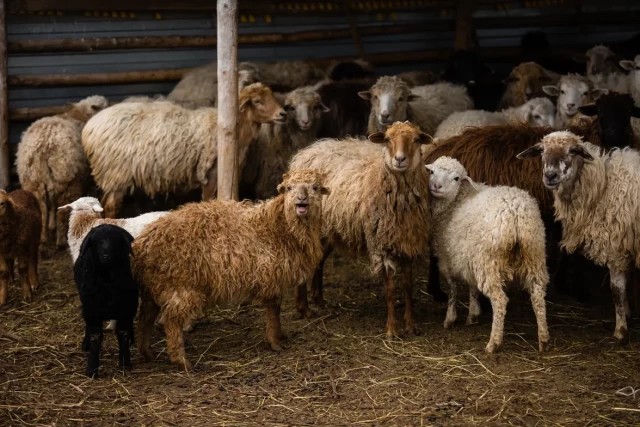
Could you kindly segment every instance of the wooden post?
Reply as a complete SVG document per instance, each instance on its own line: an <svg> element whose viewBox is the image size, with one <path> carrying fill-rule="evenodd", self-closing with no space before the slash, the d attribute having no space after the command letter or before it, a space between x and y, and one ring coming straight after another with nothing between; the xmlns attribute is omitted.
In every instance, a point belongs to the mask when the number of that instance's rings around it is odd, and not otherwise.
<svg viewBox="0 0 640 427"><path fill-rule="evenodd" d="M461 50L467 50L476 47L476 38L473 17L473 13L475 4L475 0L458 0L456 11L456 23L455 44L454 46L456 51Z"/></svg>
<svg viewBox="0 0 640 427"><path fill-rule="evenodd" d="M7 189L10 182L10 165L9 156L8 133L9 120L8 117L7 64L7 45L6 22L6 10L5 6L6 0L0 0L0 122L0 189Z"/></svg>
<svg viewBox="0 0 640 427"><path fill-rule="evenodd" d="M237 127L238 113L238 83L237 60L237 43L238 17L237 0L217 0L217 64L218 86L218 112L217 135L218 158L217 162L218 184L217 198L221 200L238 199L239 176L238 169Z"/></svg>
<svg viewBox="0 0 640 427"><path fill-rule="evenodd" d="M353 16L350 10L351 6L348 2L344 2L344 6L352 38L354 42L358 56L364 60L365 55L364 48L360 36L357 25L357 18Z"/></svg>

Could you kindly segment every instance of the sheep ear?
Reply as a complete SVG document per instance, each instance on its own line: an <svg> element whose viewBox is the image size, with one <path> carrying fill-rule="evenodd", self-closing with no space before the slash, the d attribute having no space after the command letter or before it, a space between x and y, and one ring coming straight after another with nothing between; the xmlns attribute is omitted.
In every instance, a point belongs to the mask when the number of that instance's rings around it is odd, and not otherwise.
<svg viewBox="0 0 640 427"><path fill-rule="evenodd" d="M547 85L542 87L543 91L548 95L553 96L557 96L559 95L559 91L557 87L552 85Z"/></svg>
<svg viewBox="0 0 640 427"><path fill-rule="evenodd" d="M597 108L595 104L588 104L590 105L585 105L578 108L580 109L578 109L580 113L586 116L596 116L597 114Z"/></svg>
<svg viewBox="0 0 640 427"><path fill-rule="evenodd" d="M330 108L325 105L321 103L320 106L323 113L326 113L330 111Z"/></svg>
<svg viewBox="0 0 640 427"><path fill-rule="evenodd" d="M640 107L633 107L633 108L631 112L631 117L638 118L640 118Z"/></svg>
<svg viewBox="0 0 640 427"><path fill-rule="evenodd" d="M417 100L421 98L421 96L414 94L410 94L407 99L408 99L408 102L412 102Z"/></svg>
<svg viewBox="0 0 640 427"><path fill-rule="evenodd" d="M323 195L330 195L331 193L330 189L328 187L322 186L320 189L320 193Z"/></svg>
<svg viewBox="0 0 640 427"><path fill-rule="evenodd" d="M572 146L569 150L569 153L579 156L589 161L594 160L593 156L590 155L586 150L583 145L574 145L576 146Z"/></svg>
<svg viewBox="0 0 640 427"><path fill-rule="evenodd" d="M246 97L239 106L239 112L244 112L249 104L251 103L251 99L250 97Z"/></svg>
<svg viewBox="0 0 640 427"><path fill-rule="evenodd" d="M573 61L579 63L586 63L588 59L586 55L587 54L576 54L572 56Z"/></svg>
<svg viewBox="0 0 640 427"><path fill-rule="evenodd" d="M58 207L58 210L72 209L73 208L72 204L68 204Z"/></svg>
<svg viewBox="0 0 640 427"><path fill-rule="evenodd" d="M377 132L372 134L371 134L368 136L368 140L374 143L384 143L385 141L385 133L383 132Z"/></svg>
<svg viewBox="0 0 640 427"><path fill-rule="evenodd" d="M464 181L468 182L472 187L473 188L477 190L478 188L475 182L467 175L466 175L461 179Z"/></svg>
<svg viewBox="0 0 640 427"><path fill-rule="evenodd" d="M100 213L104 211L104 209L99 205L92 205L92 210L97 213Z"/></svg>
<svg viewBox="0 0 640 427"><path fill-rule="evenodd" d="M418 136L415 138L414 142L418 143L419 144L427 144L431 142L432 142L433 138L425 133L421 132L420 132Z"/></svg>
<svg viewBox="0 0 640 427"><path fill-rule="evenodd" d="M628 60L623 60L619 62L620 67L624 69L624 70L631 71L635 69L635 65L634 61Z"/></svg>
<svg viewBox="0 0 640 427"><path fill-rule="evenodd" d="M428 170L432 172L434 171L434 168L432 164L427 164L426 163L425 168Z"/></svg>
<svg viewBox="0 0 640 427"><path fill-rule="evenodd" d="M596 88L592 90L591 93L594 98L599 98L600 96L605 95L609 93L609 90L604 88Z"/></svg>
<svg viewBox="0 0 640 427"><path fill-rule="evenodd" d="M286 187L284 183L284 182L277 186L277 190L279 194L283 194L285 191Z"/></svg>
<svg viewBox="0 0 640 427"><path fill-rule="evenodd" d="M519 159L524 159L533 158L541 155L543 151L543 147L541 143L538 143L520 153L516 156Z"/></svg>
<svg viewBox="0 0 640 427"><path fill-rule="evenodd" d="M359 93L358 91L358 96L363 99L369 101L371 100L371 92L369 91L360 91Z"/></svg>

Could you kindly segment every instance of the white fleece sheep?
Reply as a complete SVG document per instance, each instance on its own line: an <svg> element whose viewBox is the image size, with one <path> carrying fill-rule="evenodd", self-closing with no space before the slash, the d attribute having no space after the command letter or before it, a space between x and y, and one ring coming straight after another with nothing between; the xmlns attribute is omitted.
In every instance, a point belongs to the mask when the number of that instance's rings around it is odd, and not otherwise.
<svg viewBox="0 0 640 427"><path fill-rule="evenodd" d="M103 111L89 120L82 133L82 141L95 181L104 193L103 204L106 217L115 217L125 195L141 188L150 197L160 194L191 190L201 187L204 201L214 197L217 190L217 110L212 108L192 110L164 101L146 103L120 103ZM275 100L270 89L259 82L243 88L239 97L238 134L238 163L241 172L249 145L257 135L260 124L278 120L284 121L285 112Z"/></svg>
<svg viewBox="0 0 640 427"><path fill-rule="evenodd" d="M483 110L473 110L456 112L447 117L438 127L433 139L444 139L462 134L466 128L493 125L500 125L522 123L526 123L536 126L548 126L553 127L555 120L555 108L552 102L546 98L535 98L518 107L511 107L499 112L491 112Z"/></svg>
<svg viewBox="0 0 640 427"><path fill-rule="evenodd" d="M108 100L101 96L92 96L72 105L70 110L62 114L37 120L23 134L16 154L16 166L22 188L34 194L39 203L42 219L41 243L47 243L49 234L55 232L57 246L64 247L66 234L67 218L64 213L57 215L56 208L62 204L69 203L83 195L90 183L90 169L81 142L81 132L87 121L98 112L109 106Z"/></svg>
<svg viewBox="0 0 640 427"><path fill-rule="evenodd" d="M569 254L578 251L597 264L609 268L612 292L616 310L616 325L614 336L618 341L625 341L628 337L627 319L630 315L626 292L626 286L629 275L634 267L640 267L640 205L640 154L632 148L616 149L606 152L570 132L561 131L548 134L541 142L519 154L518 158L530 158L542 155L543 174L542 179L545 186L553 191L556 220L561 222L563 231L561 245Z"/></svg>
<svg viewBox="0 0 640 427"><path fill-rule="evenodd" d="M434 134L439 124L454 112L468 110L473 108L473 102L467 92L466 87L445 82L411 88L400 78L396 76L386 76L381 78L367 91L363 91L358 93L363 99L370 100L372 105L368 127L368 133L383 132L392 123L407 120L416 125L424 132L430 135Z"/></svg>
<svg viewBox="0 0 640 427"><path fill-rule="evenodd" d="M472 182L463 166L456 160L450 157L441 157L427 167L431 172L429 187L431 192L431 205L434 221L432 225L434 251L439 260L440 271L449 285L449 305L444 327L449 329L456 319L457 281L466 282L469 287L470 296L468 324L476 323L480 312L477 292L481 292L490 299L493 311L493 322L490 340L486 347L488 353L494 353L502 344L505 318L508 299L503 287L510 282L519 281L530 294L533 308L537 319L539 350L544 351L549 341L549 335L546 319L545 292L549 279L546 267L545 238L545 229L536 200L524 190L503 186L493 187Z"/></svg>
<svg viewBox="0 0 640 427"><path fill-rule="evenodd" d="M578 115L581 106L594 102L600 95L608 93L608 89L595 88L592 82L588 79L577 74L568 74L562 76L556 85L551 85L543 86L544 92L551 96L557 97L556 110L556 120L555 127L559 129L565 129L571 120Z"/></svg>

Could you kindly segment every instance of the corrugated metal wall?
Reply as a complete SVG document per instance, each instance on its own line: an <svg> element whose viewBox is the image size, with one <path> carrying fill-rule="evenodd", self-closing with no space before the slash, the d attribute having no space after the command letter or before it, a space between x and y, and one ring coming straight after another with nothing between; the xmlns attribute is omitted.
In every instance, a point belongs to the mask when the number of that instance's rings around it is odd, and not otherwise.
<svg viewBox="0 0 640 427"><path fill-rule="evenodd" d="M215 36L215 15L204 13L97 13L9 14L8 19L8 41L24 39L179 35L200 36ZM9 54L9 75L108 72L193 67L213 61L216 55L215 49L173 49L132 50L31 54ZM452 11L436 11L411 13L372 13L357 16L359 26L388 24L393 25L424 23L425 32L399 35L364 37L362 41L367 54L384 52L453 48L454 31L426 32L432 22L453 19ZM39 88L9 88L9 108L59 105L95 94L101 94L115 101L134 94L144 95L167 94L175 83L151 83L143 84ZM286 45L242 45L239 50L239 59L245 61L264 61L327 58L357 55L352 39ZM313 17L307 16L261 16L241 15L240 33L267 33L294 32L347 27L347 18L338 16ZM552 44L566 45L617 41L631 36L639 27L611 25L586 27L587 35L572 27L544 28ZM478 31L480 47L495 47L518 46L520 37L526 32L537 28L486 29ZM500 10L494 6L477 10L475 17L492 17L537 16L542 20L546 14L573 14L574 10L568 6ZM424 68L439 69L439 64L404 64L379 68L379 74ZM10 143L17 143L26 124L12 124L10 131ZM640 8L640 1L628 2L627 8ZM603 4L603 10L612 10Z"/></svg>

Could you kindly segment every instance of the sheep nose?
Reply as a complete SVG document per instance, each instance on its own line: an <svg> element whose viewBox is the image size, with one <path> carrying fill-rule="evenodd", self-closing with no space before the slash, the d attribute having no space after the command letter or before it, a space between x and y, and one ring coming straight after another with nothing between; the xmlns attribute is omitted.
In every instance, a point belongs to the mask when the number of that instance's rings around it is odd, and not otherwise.
<svg viewBox="0 0 640 427"><path fill-rule="evenodd" d="M440 189L442 188L442 184L436 183L434 183L434 188L436 189Z"/></svg>
<svg viewBox="0 0 640 427"><path fill-rule="evenodd" d="M571 109L575 107L575 103L568 103L567 106L567 108Z"/></svg>
<svg viewBox="0 0 640 427"><path fill-rule="evenodd" d="M388 119L390 115L389 113L385 111L386 112L382 112L381 111L380 116L383 121L389 120Z"/></svg>
<svg viewBox="0 0 640 427"><path fill-rule="evenodd" d="M554 180L556 179L558 175L557 172L553 171L546 171L544 174L547 179L550 180Z"/></svg>
<svg viewBox="0 0 640 427"><path fill-rule="evenodd" d="M301 121L303 125L307 125L309 124L309 120L301 120Z"/></svg>
<svg viewBox="0 0 640 427"><path fill-rule="evenodd" d="M405 161L406 160L406 156L401 154L395 156L395 160L400 163Z"/></svg>
<svg viewBox="0 0 640 427"><path fill-rule="evenodd" d="M283 118L285 118L287 114L284 110L282 110L279 112L279 116Z"/></svg>

